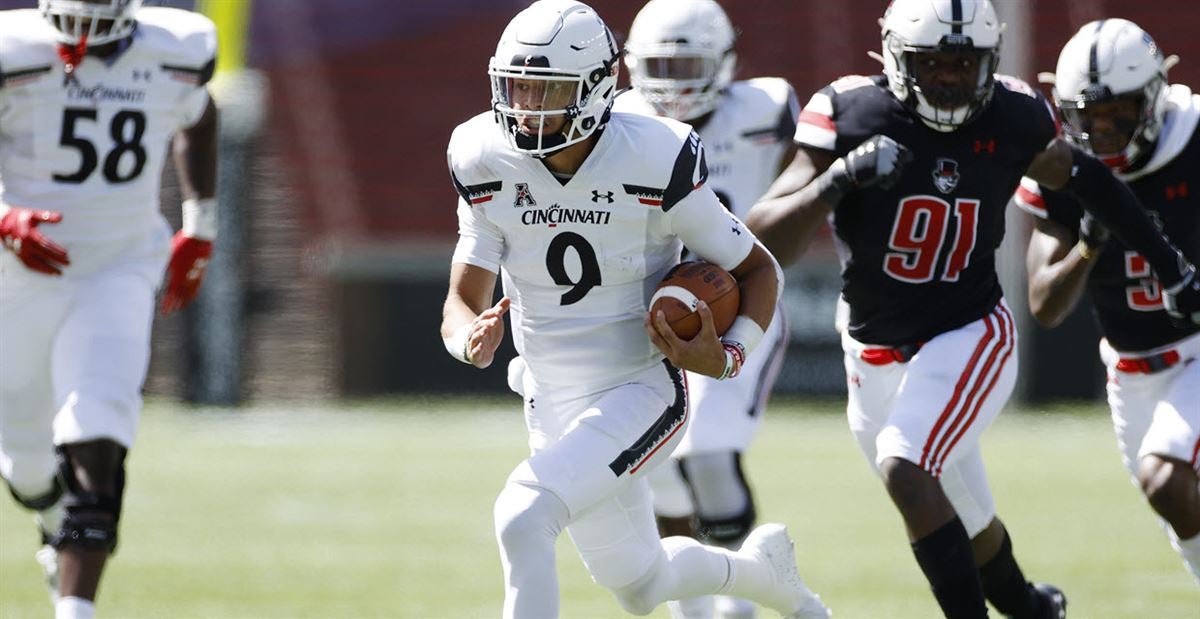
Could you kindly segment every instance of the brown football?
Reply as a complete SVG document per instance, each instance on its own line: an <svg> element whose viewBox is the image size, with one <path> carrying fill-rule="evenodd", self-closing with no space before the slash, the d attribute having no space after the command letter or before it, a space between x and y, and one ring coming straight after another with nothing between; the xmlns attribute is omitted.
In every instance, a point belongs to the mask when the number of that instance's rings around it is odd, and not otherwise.
<svg viewBox="0 0 1200 619"><path fill-rule="evenodd" d="M723 335L732 324L738 313L740 302L740 292L736 281L730 273L716 265L701 261L683 262L670 270L659 285L651 301L650 312L663 311L668 323L679 337L690 340L700 332L701 319L695 308L700 300L705 301L713 314L714 326L718 336Z"/></svg>

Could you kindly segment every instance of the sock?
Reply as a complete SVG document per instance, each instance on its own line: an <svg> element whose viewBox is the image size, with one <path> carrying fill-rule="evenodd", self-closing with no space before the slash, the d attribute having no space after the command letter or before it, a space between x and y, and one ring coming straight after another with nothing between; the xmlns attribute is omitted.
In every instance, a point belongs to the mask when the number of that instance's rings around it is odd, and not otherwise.
<svg viewBox="0 0 1200 619"><path fill-rule="evenodd" d="M1045 600L1025 578L1012 553L1011 540L1006 530L1002 544L996 555L978 570L986 598L1001 614L1018 619L1036 619L1045 613Z"/></svg>
<svg viewBox="0 0 1200 619"><path fill-rule="evenodd" d="M55 604L55 619L93 619L95 610L93 602L82 598L69 596L59 598Z"/></svg>
<svg viewBox="0 0 1200 619"><path fill-rule="evenodd" d="M916 559L930 584L938 603L947 619L965 619L986 618L988 615L979 572L975 565L970 539L960 519L957 517L925 537L911 544Z"/></svg>
<svg viewBox="0 0 1200 619"><path fill-rule="evenodd" d="M1177 540L1175 544L1177 550L1183 559L1187 568L1199 584L1200 582L1200 535L1196 535L1189 539L1185 540Z"/></svg>

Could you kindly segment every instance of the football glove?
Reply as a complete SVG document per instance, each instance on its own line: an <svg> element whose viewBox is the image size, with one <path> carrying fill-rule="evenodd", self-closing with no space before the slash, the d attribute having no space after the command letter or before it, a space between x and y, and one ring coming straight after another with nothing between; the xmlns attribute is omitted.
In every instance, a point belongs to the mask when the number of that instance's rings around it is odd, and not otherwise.
<svg viewBox="0 0 1200 619"><path fill-rule="evenodd" d="M161 305L162 313L167 314L182 309L192 301L197 294L212 252L212 242L187 236L182 230L175 234L172 243L172 253L167 269L167 282Z"/></svg>
<svg viewBox="0 0 1200 619"><path fill-rule="evenodd" d="M1183 272L1183 278L1174 285L1163 290L1163 304L1172 321L1183 326L1200 326L1200 277L1195 266L1187 264Z"/></svg>
<svg viewBox="0 0 1200 619"><path fill-rule="evenodd" d="M913 156L910 150L886 135L878 134L868 139L843 157L836 160L819 178L822 201L835 206L847 192L874 187L887 190L898 180L906 164L912 160Z"/></svg>
<svg viewBox="0 0 1200 619"><path fill-rule="evenodd" d="M15 254L20 261L31 270L51 275L61 275L62 268L70 264L68 255L65 249L47 238L36 227L43 223L59 223L62 219L61 213L20 207L11 207L0 219L0 243Z"/></svg>

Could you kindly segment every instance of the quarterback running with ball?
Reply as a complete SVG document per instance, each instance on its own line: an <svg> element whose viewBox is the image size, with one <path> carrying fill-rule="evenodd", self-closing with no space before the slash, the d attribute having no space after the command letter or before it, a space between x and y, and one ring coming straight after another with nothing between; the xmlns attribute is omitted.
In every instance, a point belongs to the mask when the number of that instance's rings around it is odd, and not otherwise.
<svg viewBox="0 0 1200 619"><path fill-rule="evenodd" d="M166 269L163 312L180 310L197 293L215 235L216 111L205 87L214 70L217 37L211 20L194 13L168 8L140 8L140 0L40 0L38 10L0 11L0 239L7 251L0 252L0 471L17 503L35 512L45 547L37 554L52 590L58 619L91 617L103 566L116 547L125 481L124 462L135 436L148 361L155 296ZM174 238L159 211L160 182L167 154L172 149L184 199L184 225Z"/></svg>
<svg viewBox="0 0 1200 619"><path fill-rule="evenodd" d="M505 582L504 618L548 619L560 615L554 542L565 529L595 582L611 590L625 611L643 616L665 601L721 592L748 598L790 617L826 617L827 611L798 575L790 539L781 525L759 526L737 552L703 545L687 537L658 538L646 474L666 460L679 441L688 418L683 369L723 378L735 375L769 328L781 284L777 263L734 216L726 211L708 186L704 147L689 126L674 121L612 112L620 55L613 35L592 8L571 0L540 0L518 14L504 31L491 61L492 109L458 126L448 148L449 167L458 193L459 241L454 254L441 331L450 355L479 368L490 364L504 332L504 314L510 315L515 345L528 369L520 376L531 455L514 469L496 501L494 517ZM716 337L710 312L701 305L703 329L692 341L676 337L661 315L647 316L648 302L658 282L678 260L682 245L734 274L741 288L741 313L723 338ZM496 278L503 278L504 298L492 305Z"/></svg>

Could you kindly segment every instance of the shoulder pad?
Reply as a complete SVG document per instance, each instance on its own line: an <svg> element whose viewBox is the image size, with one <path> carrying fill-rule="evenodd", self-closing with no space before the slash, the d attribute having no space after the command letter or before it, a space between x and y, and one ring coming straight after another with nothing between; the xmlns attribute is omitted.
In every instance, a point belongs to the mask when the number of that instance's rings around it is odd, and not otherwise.
<svg viewBox="0 0 1200 619"><path fill-rule="evenodd" d="M636 89L628 88L619 92L615 98L612 107L612 112L620 112L647 115L657 115L654 109Z"/></svg>
<svg viewBox="0 0 1200 619"><path fill-rule="evenodd" d="M622 168L628 170L630 183L624 183L626 194L635 195L644 204L661 207L665 212L707 181L708 172L702 142L690 125L666 118L616 113L609 122L610 130L615 127L625 134L626 146L633 149L630 159Z"/></svg>
<svg viewBox="0 0 1200 619"><path fill-rule="evenodd" d="M491 200L493 195L502 189L500 175L494 172L487 163L489 154L494 151L499 133L491 112L484 112L461 124L453 131L447 150L447 159L453 184L461 197L470 204L480 204Z"/></svg>
<svg viewBox="0 0 1200 619"><path fill-rule="evenodd" d="M135 34L137 45L145 47L160 60L162 69L175 74L184 81L196 81L197 85L203 85L211 79L215 68L217 48L216 27L208 17L195 12L163 7L146 7L137 12L138 29Z"/></svg>
<svg viewBox="0 0 1200 619"><path fill-rule="evenodd" d="M730 96L739 107L738 116L745 119L747 130L742 132L743 137L751 139L772 139L776 141L790 141L796 130L796 120L800 112L794 89L785 79L769 77L752 79L742 82L735 82L731 87Z"/></svg>
<svg viewBox="0 0 1200 619"><path fill-rule="evenodd" d="M1040 185L1035 181L1027 177L1023 177L1013 197L1015 203L1022 209L1039 218L1044 219L1048 219L1048 213L1045 201L1043 198Z"/></svg>
<svg viewBox="0 0 1200 619"><path fill-rule="evenodd" d="M0 11L0 88L15 86L49 73L60 62L56 52L56 32L41 16L39 12L33 9L19 9L21 10Z"/></svg>
<svg viewBox="0 0 1200 619"><path fill-rule="evenodd" d="M847 75L837 79L828 86L835 94L842 94L849 91L874 85L874 81L869 76L855 75Z"/></svg>

